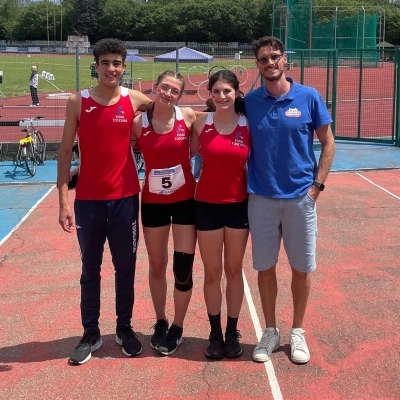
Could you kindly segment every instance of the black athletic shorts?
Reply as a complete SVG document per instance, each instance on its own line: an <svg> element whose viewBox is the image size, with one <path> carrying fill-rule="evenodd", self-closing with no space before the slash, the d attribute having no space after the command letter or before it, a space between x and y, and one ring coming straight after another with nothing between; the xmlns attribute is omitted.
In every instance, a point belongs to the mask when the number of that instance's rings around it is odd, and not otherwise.
<svg viewBox="0 0 400 400"><path fill-rule="evenodd" d="M172 224L185 225L195 225L195 203L193 198L187 200L170 203L141 203L141 213L142 225L145 227L160 227Z"/></svg>
<svg viewBox="0 0 400 400"><path fill-rule="evenodd" d="M196 202L196 229L200 231L208 231L220 229L224 227L235 229L249 229L248 216L248 198L245 201L239 202L219 204L197 201Z"/></svg>

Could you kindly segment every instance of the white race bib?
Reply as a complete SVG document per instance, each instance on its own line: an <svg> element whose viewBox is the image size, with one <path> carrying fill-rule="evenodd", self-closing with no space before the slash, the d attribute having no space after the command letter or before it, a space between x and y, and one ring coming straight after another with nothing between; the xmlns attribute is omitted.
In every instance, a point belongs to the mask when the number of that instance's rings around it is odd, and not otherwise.
<svg viewBox="0 0 400 400"><path fill-rule="evenodd" d="M181 164L180 165L171 168L161 169L152 169L149 174L148 181L149 179L149 192L154 193L168 195L173 193L185 184L185 179Z"/></svg>

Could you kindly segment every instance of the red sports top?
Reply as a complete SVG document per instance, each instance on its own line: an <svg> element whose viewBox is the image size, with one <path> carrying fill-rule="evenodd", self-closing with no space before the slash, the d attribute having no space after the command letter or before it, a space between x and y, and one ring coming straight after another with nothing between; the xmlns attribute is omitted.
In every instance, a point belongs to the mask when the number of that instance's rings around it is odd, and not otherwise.
<svg viewBox="0 0 400 400"><path fill-rule="evenodd" d="M102 105L94 101L90 96L88 89L81 92L82 101L78 133L78 140L80 156L80 165L79 178L76 189L76 200L109 200L127 197L140 193L140 188L136 166L130 142L131 130L134 112L127 88L121 87L121 93L120 98L116 104L107 106Z"/></svg>
<svg viewBox="0 0 400 400"><path fill-rule="evenodd" d="M247 190L246 165L249 155L251 139L246 123L246 117L240 116L237 126L232 133L226 135L222 135L217 132L213 120L213 113L209 113L207 117L206 123L199 137L201 154L203 159L202 171L196 188L195 199L199 201L214 203L227 203L244 201L248 197Z"/></svg>
<svg viewBox="0 0 400 400"><path fill-rule="evenodd" d="M175 123L173 129L169 132L165 134L158 134L151 128L148 119L147 113L142 113L142 130L138 142L143 155L145 166L145 179L142 191L142 202L149 203L169 203L186 200L193 197L196 183L191 171L190 152L190 139L191 133L186 124L179 107L175 107ZM172 175L176 175L178 170L180 173L180 181L181 185L177 188L172 185ZM158 191L154 192L154 187L158 188Z"/></svg>

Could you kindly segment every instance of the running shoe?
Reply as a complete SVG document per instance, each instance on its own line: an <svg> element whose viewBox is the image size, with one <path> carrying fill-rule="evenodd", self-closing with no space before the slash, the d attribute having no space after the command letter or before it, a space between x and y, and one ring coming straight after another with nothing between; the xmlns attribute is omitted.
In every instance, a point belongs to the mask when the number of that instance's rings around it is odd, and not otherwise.
<svg viewBox="0 0 400 400"><path fill-rule="evenodd" d="M122 346L122 351L127 357L138 356L142 351L142 346L137 336L130 325L125 326L117 326L116 331L116 343Z"/></svg>
<svg viewBox="0 0 400 400"><path fill-rule="evenodd" d="M69 359L70 363L74 364L79 365L83 364L90 360L92 353L97 350L102 346L102 341L99 328L85 330L83 335L79 343L75 348L72 353Z"/></svg>
<svg viewBox="0 0 400 400"><path fill-rule="evenodd" d="M164 355L170 355L174 354L178 347L182 342L183 328L177 326L173 324L168 330L166 335L160 342L156 347L157 351Z"/></svg>
<svg viewBox="0 0 400 400"><path fill-rule="evenodd" d="M154 326L154 332L150 340L150 346L155 350L157 346L166 335L168 330L168 321L163 319L159 319Z"/></svg>

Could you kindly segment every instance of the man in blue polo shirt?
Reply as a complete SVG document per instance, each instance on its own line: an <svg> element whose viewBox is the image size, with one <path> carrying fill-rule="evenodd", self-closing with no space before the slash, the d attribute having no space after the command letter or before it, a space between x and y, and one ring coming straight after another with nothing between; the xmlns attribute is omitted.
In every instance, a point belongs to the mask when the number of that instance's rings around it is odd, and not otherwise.
<svg viewBox="0 0 400 400"><path fill-rule="evenodd" d="M269 361L272 352L280 346L280 333L276 325L276 306L277 290L276 267L282 239L290 263L292 274L293 319L290 333L291 359L297 363L307 363L310 359L310 353L305 340L303 322L310 289L310 273L316 269L315 254L317 230L316 200L325 187L324 184L331 167L335 150L335 142L330 126L332 119L319 93L313 88L297 84L290 78L285 77L284 66L287 61L282 41L274 37L263 37L253 42L252 49L256 58L256 64L266 84L244 96L252 141L252 149L248 164L249 222L252 241L253 268L258 271L258 284L266 326L263 336L253 353L253 360L261 362ZM321 144L321 155L317 163L313 149L314 131Z"/></svg>

